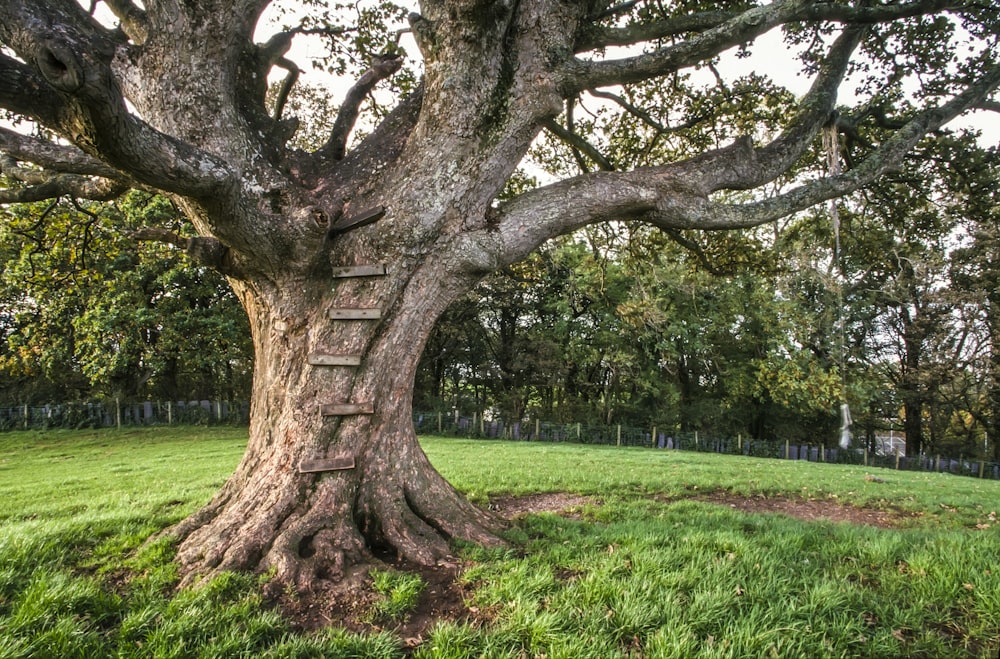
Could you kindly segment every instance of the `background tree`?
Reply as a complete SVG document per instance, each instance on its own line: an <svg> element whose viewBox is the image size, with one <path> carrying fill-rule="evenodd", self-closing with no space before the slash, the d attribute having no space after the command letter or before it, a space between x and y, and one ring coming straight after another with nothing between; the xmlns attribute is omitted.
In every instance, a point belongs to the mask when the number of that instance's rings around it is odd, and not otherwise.
<svg viewBox="0 0 1000 659"><path fill-rule="evenodd" d="M60 401L119 396L134 399L247 399L252 358L244 313L222 276L202 266L192 267L180 253L161 244L137 243L132 233L152 218L166 225L184 223L174 207L164 198L136 191L109 205L62 202L12 206L4 210L2 270L0 274L0 304L8 321L3 372L9 388L4 398L24 403Z"/></svg>
<svg viewBox="0 0 1000 659"><path fill-rule="evenodd" d="M674 3L542 0L423 0L402 27L398 8L374 2L339 26L325 22L340 16L321 2L300 3L304 18L263 42L254 42L267 0L146 1L106 0L85 6L71 0L13 0L0 5L0 107L33 120L61 142L5 128L0 131L3 172L18 183L0 194L0 202L30 201L66 195L105 201L130 187L159 189L183 211L197 234L190 238L154 225L142 235L183 246L191 256L225 274L249 316L255 359L250 437L245 459L212 502L173 530L188 575L231 569L271 570L276 582L309 589L359 573L380 547L417 563L435 564L450 557L449 538L496 544L497 520L462 499L433 469L416 442L410 414L416 363L438 316L486 275L519 262L545 241L587 225L610 221L643 222L671 231L749 227L769 222L872 183L925 135L987 100L999 84L996 11L979 1L914 0L886 5L846 2ZM780 122L741 126L676 158L625 171L601 170L550 182L501 201L501 193L543 128L564 136L582 153L600 154L575 138L568 113L590 89L602 93L649 81L669 86L693 68L782 26L812 81L809 91L788 106ZM340 103L324 143L311 150L289 146L299 122L285 115L285 90L295 85L297 68L288 56L291 40L304 32L328 37L331 69L357 76ZM915 83L920 93L913 107L882 107L897 128L842 174L792 183L770 197L752 193L782 180L832 120L848 129L883 116L870 105L886 86ZM855 99L834 119L837 91L852 70L862 76ZM404 73L399 30L409 30L421 70ZM694 96L683 112L714 112ZM283 81L277 93L267 95L271 70ZM352 309L379 310L358 320L343 318ZM89 5L114 17L106 21L88 14Z"/></svg>

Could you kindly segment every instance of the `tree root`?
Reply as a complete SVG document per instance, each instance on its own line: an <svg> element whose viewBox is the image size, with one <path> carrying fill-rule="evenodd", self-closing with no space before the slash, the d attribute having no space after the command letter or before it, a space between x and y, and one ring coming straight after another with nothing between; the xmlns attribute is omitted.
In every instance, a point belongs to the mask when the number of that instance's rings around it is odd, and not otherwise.
<svg viewBox="0 0 1000 659"><path fill-rule="evenodd" d="M289 588L301 594L333 585L381 563L377 556L388 552L405 561L424 566L457 564L448 541L455 539L492 546L505 544L496 533L505 526L502 520L468 502L433 470L406 485L369 479L352 488L343 474L314 477L310 488L299 483L286 483L284 495L272 488L247 490L240 497L226 486L216 499L169 532L180 540L177 560L182 564L182 587L224 571L250 571L269 575L267 593L276 596Z"/></svg>

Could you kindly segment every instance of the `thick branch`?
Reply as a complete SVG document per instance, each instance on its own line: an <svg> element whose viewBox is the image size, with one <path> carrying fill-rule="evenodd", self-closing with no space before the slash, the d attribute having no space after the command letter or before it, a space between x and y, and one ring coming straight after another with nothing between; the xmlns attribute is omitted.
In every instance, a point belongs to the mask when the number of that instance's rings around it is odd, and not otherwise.
<svg viewBox="0 0 1000 659"><path fill-rule="evenodd" d="M778 25L796 18L806 3L802 0L779 0L772 4L748 10L715 27L675 45L662 48L653 52L623 59L591 61L574 60L564 85L564 94L574 93L591 88L638 82L662 75L700 62L729 48L752 40Z"/></svg>
<svg viewBox="0 0 1000 659"><path fill-rule="evenodd" d="M65 196L101 201L106 201L116 198L128 190L130 186L126 181L72 174L60 174L18 167L13 159L5 157L0 159L0 172L9 178L27 184L23 187L15 187L0 189L0 203L30 203Z"/></svg>
<svg viewBox="0 0 1000 659"><path fill-rule="evenodd" d="M795 116L778 138L755 152L752 160L744 163L742 167L728 167L723 170L732 176L718 180L714 189L749 189L773 180L789 169L807 148L823 125L829 123L835 107L838 88L846 73L852 54L859 44L864 32L863 28L849 28L834 43L809 91L798 104Z"/></svg>
<svg viewBox="0 0 1000 659"><path fill-rule="evenodd" d="M23 101L19 110L63 135L89 153L126 172L138 182L198 199L218 200L224 189L232 183L232 172L224 161L153 129L129 112L110 65L120 44L112 35L95 23L74 3L45 3L16 1L0 4L0 39L27 61L33 62L59 100L57 114L44 106L27 106ZM3 64L10 68L10 60Z"/></svg>
<svg viewBox="0 0 1000 659"><path fill-rule="evenodd" d="M60 110L64 105L64 98L59 94L32 68L0 52L0 107L20 115L33 117L45 125L53 125L58 119Z"/></svg>
<svg viewBox="0 0 1000 659"><path fill-rule="evenodd" d="M607 27L591 28L583 38L579 39L576 45L576 52L584 52L614 46L625 46L643 43L694 32L701 32L716 27L738 15L737 12L717 12L704 12L622 27Z"/></svg>
<svg viewBox="0 0 1000 659"><path fill-rule="evenodd" d="M95 176L111 179L117 179L122 177L120 172L73 146L59 144L23 135L0 126L0 152L18 161L29 162L45 169L62 173Z"/></svg>
<svg viewBox="0 0 1000 659"><path fill-rule="evenodd" d="M925 110L887 140L858 167L843 174L804 185L778 197L743 205L732 205L710 202L703 180L710 178L709 191L724 183L745 185L749 180L745 173L728 174L725 169L736 163L754 163L749 142L745 141L693 159L660 167L640 169L629 172L600 172L579 176L529 191L501 205L494 214L490 230L470 233L459 247L468 255L468 268L478 271L491 271L521 259L546 240L590 224L614 220L642 220L667 229L727 229L754 226L778 219L816 204L857 190L898 165L905 154L930 132L936 130L965 111L979 104L1000 86L1000 67L996 67L946 105ZM757 153L769 153L766 148Z"/></svg>
<svg viewBox="0 0 1000 659"><path fill-rule="evenodd" d="M646 219L661 227L688 228L726 229L754 226L776 220L815 205L853 192L873 182L878 176L897 169L906 154L926 135L938 129L967 110L975 107L994 90L1000 87L1000 65L988 72L976 83L944 105L923 111L890 137L855 168L840 175L826 178L800 186L782 195L752 203L736 205L709 202L707 199L679 214L654 211Z"/></svg>
<svg viewBox="0 0 1000 659"><path fill-rule="evenodd" d="M377 83L388 78L400 69L403 59L394 57L377 60L371 66L348 92L337 116L328 141L317 153L319 157L325 159L340 160L344 158L348 138L355 125L360 114L361 104Z"/></svg>

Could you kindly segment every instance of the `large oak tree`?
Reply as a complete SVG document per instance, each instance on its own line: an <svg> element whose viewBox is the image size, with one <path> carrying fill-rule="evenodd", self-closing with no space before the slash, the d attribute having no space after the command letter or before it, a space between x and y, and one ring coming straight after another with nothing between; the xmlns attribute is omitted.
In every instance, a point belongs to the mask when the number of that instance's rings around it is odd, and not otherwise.
<svg viewBox="0 0 1000 659"><path fill-rule="evenodd" d="M404 60L391 48L372 58L331 117L325 142L310 151L292 147L297 120L284 116L286 85L269 98L267 77L274 66L297 72L286 52L294 36L307 32L333 36L343 63L364 55L365 39L351 37L384 13L359 13L366 23L330 30L314 20L261 42L256 27L271 0L4 0L0 5L0 104L11 117L30 120L0 128L5 203L63 196L107 200L132 187L161 191L183 209L198 235L189 239L152 225L136 237L169 241L225 274L249 315L256 360L249 445L240 466L213 500L173 530L188 575L235 569L271 571L279 582L303 588L344 578L382 549L423 565L449 561L451 539L496 544L498 522L466 501L434 471L417 443L410 414L414 374L425 340L443 309L487 274L522 259L546 240L595 222L642 221L668 230L736 228L769 222L865 185L893 166L920 140L972 108L989 106L1000 79L995 5L985 0L660 2L593 0L422 0L408 18L408 29L419 50L420 81L359 135L354 130L370 92L397 74ZM726 145L707 143L700 154L620 172L574 130L570 107L592 92L658 131L684 128L669 108L643 108L627 91L634 85L679 85L681 72L701 64L714 71L717 56L782 26L803 56L802 70L812 81L780 125L757 125ZM761 195L805 157L824 126L835 125L849 138L865 122L882 124L887 132L843 172L788 185L778 194ZM561 138L599 169L505 197L500 195L542 130ZM886 90L914 89L922 101L908 106L888 106ZM852 72L857 103L836 109L837 91ZM305 19L325 16L322 2L297 2ZM726 109L703 103L688 126ZM98 19L95 10L108 11L117 20ZM790 54L773 66L796 66Z"/></svg>

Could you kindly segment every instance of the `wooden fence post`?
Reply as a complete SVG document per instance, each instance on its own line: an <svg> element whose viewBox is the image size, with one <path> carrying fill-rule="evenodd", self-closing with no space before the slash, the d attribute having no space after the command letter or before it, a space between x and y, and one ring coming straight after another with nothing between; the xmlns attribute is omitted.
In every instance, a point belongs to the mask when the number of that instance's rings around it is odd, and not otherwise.
<svg viewBox="0 0 1000 659"><path fill-rule="evenodd" d="M621 424L617 424L617 435L616 444L617 446L621 446Z"/></svg>
<svg viewBox="0 0 1000 659"><path fill-rule="evenodd" d="M535 437L536 441L540 441L541 440L540 431L540 418L536 417L535 426Z"/></svg>
<svg viewBox="0 0 1000 659"><path fill-rule="evenodd" d="M652 428L652 440L651 444L652 448L656 448L657 446L657 435L656 431L657 429L655 425Z"/></svg>
<svg viewBox="0 0 1000 659"><path fill-rule="evenodd" d="M895 469L897 470L899 469L900 461L900 453L898 447L894 447L895 457Z"/></svg>
<svg viewBox="0 0 1000 659"><path fill-rule="evenodd" d="M167 415L168 425L172 425L172 402L168 400L167 405Z"/></svg>
<svg viewBox="0 0 1000 659"><path fill-rule="evenodd" d="M983 479L984 475L985 459L981 459L979 465L979 478Z"/></svg>
<svg viewBox="0 0 1000 659"><path fill-rule="evenodd" d="M116 397L116 421L117 429L121 431L122 423L121 414L120 399Z"/></svg>
<svg viewBox="0 0 1000 659"><path fill-rule="evenodd" d="M786 439L785 444L785 458L786 460L790 459L790 444L788 439Z"/></svg>
<svg viewBox="0 0 1000 659"><path fill-rule="evenodd" d="M442 420L442 414L439 410L437 417L438 417L437 420L438 432L440 435L443 431Z"/></svg>
<svg viewBox="0 0 1000 659"><path fill-rule="evenodd" d="M699 436L698 431L695 431L695 450L699 450Z"/></svg>
<svg viewBox="0 0 1000 659"><path fill-rule="evenodd" d="M940 472L940 454L937 454L935 460L935 472Z"/></svg>

